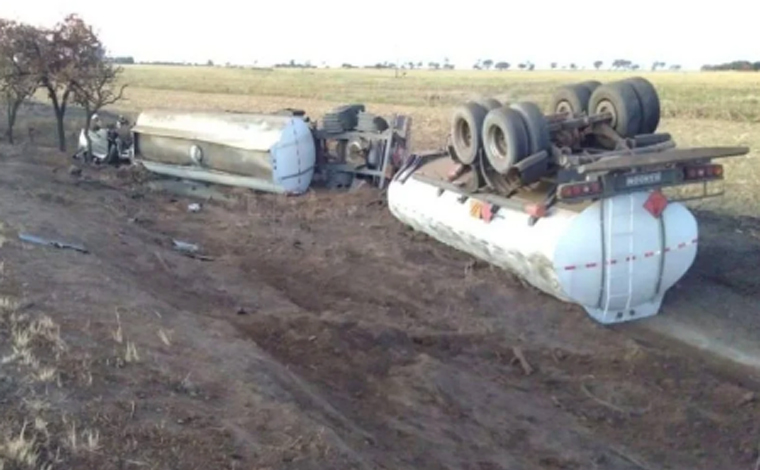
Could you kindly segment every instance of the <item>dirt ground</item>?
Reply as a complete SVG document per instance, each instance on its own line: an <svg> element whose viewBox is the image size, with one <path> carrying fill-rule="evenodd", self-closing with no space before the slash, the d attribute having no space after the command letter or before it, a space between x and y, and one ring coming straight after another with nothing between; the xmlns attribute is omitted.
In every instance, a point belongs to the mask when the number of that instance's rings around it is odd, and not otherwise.
<svg viewBox="0 0 760 470"><path fill-rule="evenodd" d="M749 372L727 367L658 339L629 334L627 327L605 328L592 322L581 309L545 296L504 272L489 267L400 225L385 208L382 195L370 188L342 194L312 193L294 199L225 189L226 200L205 200L199 213L188 212L190 199L150 190L144 173L127 168L84 168L81 174L70 174L68 157L51 150L0 145L0 424L0 456L9 468L145 469L599 469L622 470L681 469L757 469L760 423L759 384ZM758 295L752 259L758 259L758 223L705 216L698 264L671 297L716 281L749 295ZM22 232L83 244L89 253L23 243L17 237ZM172 249L172 239L196 243L209 259L189 258ZM529 368L515 358L521 350Z"/></svg>

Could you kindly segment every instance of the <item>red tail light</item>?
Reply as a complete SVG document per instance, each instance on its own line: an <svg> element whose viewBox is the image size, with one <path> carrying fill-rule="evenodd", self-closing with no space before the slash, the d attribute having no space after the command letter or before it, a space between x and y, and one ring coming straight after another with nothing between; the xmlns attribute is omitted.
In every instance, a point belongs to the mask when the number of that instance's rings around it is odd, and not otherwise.
<svg viewBox="0 0 760 470"><path fill-rule="evenodd" d="M721 178L723 174L723 169L722 165L711 164L711 165L694 166L686 167L684 170L684 180L699 180L708 179Z"/></svg>
<svg viewBox="0 0 760 470"><path fill-rule="evenodd" d="M602 192L602 184L598 181L590 181L592 182L587 182L561 185L559 192L560 199L570 199L579 198L597 195Z"/></svg>

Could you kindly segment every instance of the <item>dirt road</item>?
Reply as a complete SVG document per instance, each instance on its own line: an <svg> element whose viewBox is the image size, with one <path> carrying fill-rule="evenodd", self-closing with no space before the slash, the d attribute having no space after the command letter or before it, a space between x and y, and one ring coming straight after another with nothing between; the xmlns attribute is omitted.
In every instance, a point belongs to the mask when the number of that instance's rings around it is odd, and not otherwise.
<svg viewBox="0 0 760 470"><path fill-rule="evenodd" d="M0 351L6 358L0 372L2 430L8 434L0 451L8 459L11 441L22 435L40 464L50 461L54 468L100 469L152 468L203 469L620 469L752 469L758 459L760 408L755 400L760 388L749 373L724 367L691 351L625 328L607 329L593 323L582 310L538 293L505 273L480 264L395 222L374 190L287 198L228 191L229 202L207 201L199 213L187 212L188 199L149 191L137 171L86 168L81 176L68 174L69 161L57 154L0 147L0 255L2 259ZM756 292L750 257L759 253L753 224L736 233L736 222L709 219L697 266L666 302L681 302L688 292L722 282L744 298ZM19 231L84 244L89 254L18 242ZM209 260L194 259L172 250L172 238L198 244Z"/></svg>

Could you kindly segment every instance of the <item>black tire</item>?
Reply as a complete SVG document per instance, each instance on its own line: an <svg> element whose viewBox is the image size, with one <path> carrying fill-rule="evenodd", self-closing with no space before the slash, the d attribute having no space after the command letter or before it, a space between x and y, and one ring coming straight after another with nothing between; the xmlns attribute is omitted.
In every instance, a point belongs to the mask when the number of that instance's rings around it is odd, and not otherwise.
<svg viewBox="0 0 760 470"><path fill-rule="evenodd" d="M515 163L528 156L530 146L527 128L520 113L508 107L502 107L490 111L484 120L482 138L487 159L495 171L500 174L506 174Z"/></svg>
<svg viewBox="0 0 760 470"><path fill-rule="evenodd" d="M534 154L544 150L548 151L550 147L551 142L548 124L545 117L538 106L532 102L520 102L509 106L520 114L526 127L528 135L529 147L528 154Z"/></svg>
<svg viewBox="0 0 760 470"><path fill-rule="evenodd" d="M481 99L475 100L475 104L476 103L484 107L488 111L502 107L504 104L493 98L483 98Z"/></svg>
<svg viewBox="0 0 760 470"><path fill-rule="evenodd" d="M389 125L387 121L383 117L374 115L374 114L362 112L358 116L358 122L355 129L362 132L382 132L388 129Z"/></svg>
<svg viewBox="0 0 760 470"><path fill-rule="evenodd" d="M579 84L573 85L565 85L556 90L551 100L549 111L550 114L559 114L564 112L568 112L572 114L588 113L588 105L592 93L588 87Z"/></svg>
<svg viewBox="0 0 760 470"><path fill-rule="evenodd" d="M325 114L322 121L325 131L332 133L340 133L340 132L353 130L356 126L358 121L358 113L365 111L365 106L362 104L351 104L340 106Z"/></svg>
<svg viewBox="0 0 760 470"><path fill-rule="evenodd" d="M451 133L452 144L461 164L471 165L475 160L479 150L482 146L482 141L481 137L482 133L483 123L488 111L485 107L474 102L469 102L456 108L452 116Z"/></svg>
<svg viewBox="0 0 760 470"><path fill-rule="evenodd" d="M639 131L642 134L651 134L656 132L661 116L661 109L659 96L654 86L649 81L642 77L634 77L624 80L632 85L636 92L640 101L642 110L642 125Z"/></svg>
<svg viewBox="0 0 760 470"><path fill-rule="evenodd" d="M642 124L642 107L636 91L630 83L623 81L618 81L605 84L596 89L592 95L589 104L589 114L598 114L604 112L610 112L613 116L612 126L618 134L625 138L632 137L638 134Z"/></svg>
<svg viewBox="0 0 760 470"><path fill-rule="evenodd" d="M599 81L595 80L589 80L577 84L588 88L590 93L594 93L595 89L602 85L603 84Z"/></svg>

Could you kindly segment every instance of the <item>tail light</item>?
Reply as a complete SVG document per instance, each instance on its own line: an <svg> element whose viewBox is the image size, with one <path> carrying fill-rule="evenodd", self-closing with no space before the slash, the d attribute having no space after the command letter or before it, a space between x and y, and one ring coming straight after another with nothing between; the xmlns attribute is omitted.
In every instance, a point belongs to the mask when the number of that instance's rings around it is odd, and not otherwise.
<svg viewBox="0 0 760 470"><path fill-rule="evenodd" d="M711 165L691 166L684 168L684 180L698 180L720 178L723 176L723 169L722 165L710 164Z"/></svg>
<svg viewBox="0 0 760 470"><path fill-rule="evenodd" d="M588 182L576 183L562 185L559 190L559 195L561 199L568 199L583 198L601 194L602 190L602 184L598 181L592 181Z"/></svg>

